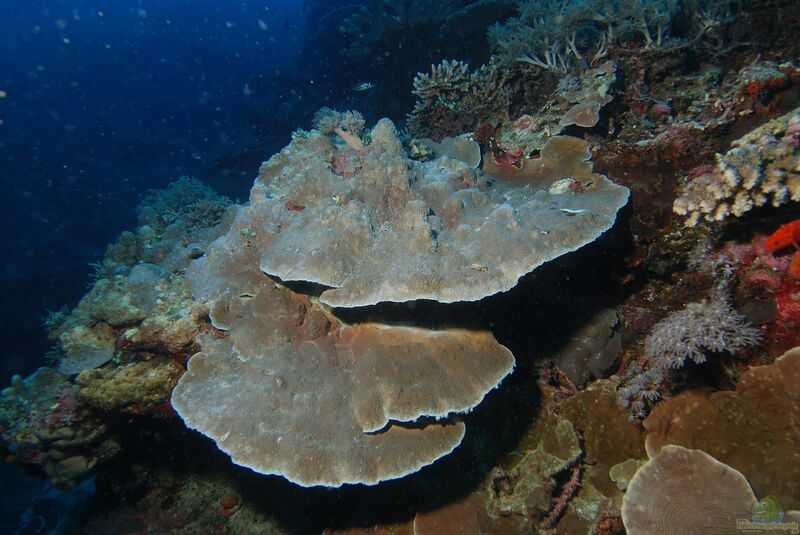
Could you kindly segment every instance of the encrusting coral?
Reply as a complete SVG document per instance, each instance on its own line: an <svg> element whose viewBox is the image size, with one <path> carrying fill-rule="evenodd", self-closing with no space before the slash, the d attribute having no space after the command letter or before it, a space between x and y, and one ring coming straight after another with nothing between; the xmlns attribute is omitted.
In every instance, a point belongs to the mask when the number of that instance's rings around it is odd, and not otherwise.
<svg viewBox="0 0 800 535"><path fill-rule="evenodd" d="M592 128L599 122L601 109L612 100L612 87L616 80L616 65L609 61L597 67L586 70L578 74L564 74L552 95L536 114L525 114L512 121L505 122L498 127L495 136L497 148L504 152L503 158L515 165L525 165L524 157L534 152L541 150L549 139L559 134L566 128L573 125L583 128ZM491 154L488 159L494 163L496 154Z"/></svg>
<svg viewBox="0 0 800 535"><path fill-rule="evenodd" d="M513 287L520 277L546 262L595 240L614 223L617 211L628 201L628 190L591 171L589 145L579 138L551 137L538 159L527 161L524 178L506 182L454 160L443 159L422 163L408 159L392 123L384 118L374 128L360 169L344 180L333 172L329 163L339 151L323 136L298 137L280 153L263 164L250 195L251 209L260 215L251 230L265 239L259 263L262 271L286 281L309 281L332 287L321 294L321 301L327 305L349 307L423 299L448 302L476 300Z"/></svg>
<svg viewBox="0 0 800 535"><path fill-rule="evenodd" d="M109 436L109 424L90 417L80 411L76 387L71 384L68 377L50 368L41 368L25 379L12 380L12 387L5 389L0 400L0 435L8 446L8 460L39 468L60 488L70 488L90 473L100 459L116 454L120 448L118 442Z"/></svg>
<svg viewBox="0 0 800 535"><path fill-rule="evenodd" d="M800 107L765 124L732 143L733 148L724 155L718 155L716 167L690 181L675 201L673 207L675 213L687 216L686 226L695 226L701 218L707 221L721 221L732 215L738 217L755 208L769 204L775 207L794 201L800 201Z"/></svg>
<svg viewBox="0 0 800 535"><path fill-rule="evenodd" d="M431 65L431 73L418 73L414 80L414 94L418 97L414 109L408 117L409 131L417 137L431 137L435 139L475 130L482 125L500 123L496 136L499 149L512 151L524 147L524 156L540 149L549 138L557 135L568 126L575 125L588 129L598 123L600 110L612 100L611 89L616 79L616 65L609 61L580 73L563 75L551 97L535 115L524 114L514 121L506 122L509 117L512 91L511 72L492 61L470 73L467 63L445 60L438 65Z"/></svg>
<svg viewBox="0 0 800 535"><path fill-rule="evenodd" d="M122 412L139 413L147 412L168 399L172 389L183 372L182 366L173 361L162 359L134 363L120 369L95 369L85 370L76 377L75 384L79 387L78 396L81 401L103 411L118 410Z"/></svg>

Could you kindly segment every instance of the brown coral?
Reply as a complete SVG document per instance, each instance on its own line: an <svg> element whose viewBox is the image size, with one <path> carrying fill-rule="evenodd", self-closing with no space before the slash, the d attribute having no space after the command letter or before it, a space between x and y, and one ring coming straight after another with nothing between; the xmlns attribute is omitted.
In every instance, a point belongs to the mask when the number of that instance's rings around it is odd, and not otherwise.
<svg viewBox="0 0 800 535"><path fill-rule="evenodd" d="M800 504L800 453L797 448L800 438L800 397L797 393L797 386L800 382L800 347L789 351L771 365L754 367L742 373L735 391L706 392L702 391L687 391L659 403L644 422L648 435L646 443L649 455L654 456L666 444L676 444L705 451L744 474L759 496L775 495L785 508L798 508Z"/></svg>
<svg viewBox="0 0 800 535"><path fill-rule="evenodd" d="M627 533L631 535L647 535L722 534L735 533L737 519L750 519L750 510L756 499L745 477L739 472L699 450L690 450L680 446L670 445L665 447L638 470L630 482L622 505L622 517Z"/></svg>
<svg viewBox="0 0 800 535"><path fill-rule="evenodd" d="M346 325L309 298L280 287L258 269L258 255L270 238L267 233L254 234L244 246L239 228L253 228L260 215L253 205L240 210L231 232L214 243L206 255L189 268L188 279L195 294L211 303L211 318L216 328L228 330L229 337L200 336L203 352L193 356L172 395L172 404L188 425L213 438L235 462L266 474L279 474L303 486L361 483L371 484L412 473L456 448L464 435L464 424L446 418L452 413L470 410L513 369L513 356L488 333L457 330L438 331L373 324Z"/></svg>
<svg viewBox="0 0 800 535"><path fill-rule="evenodd" d="M440 417L472 407L511 369L511 353L496 344L488 333L444 332L432 333L419 330L365 325L345 328L335 333L322 333L319 338L280 344L280 338L293 336L276 325L233 327L231 339L202 339L204 352L194 356L173 395L172 402L187 424L208 434L235 462L262 473L282 475L303 486L337 486L347 483L375 483L409 474L453 450L463 438L464 425L447 421L413 424L421 415ZM297 299L274 289L265 288L244 308L235 312L245 324L267 319L282 298ZM273 336L260 337L254 327L268 331ZM311 312L320 320L320 310Z"/></svg>

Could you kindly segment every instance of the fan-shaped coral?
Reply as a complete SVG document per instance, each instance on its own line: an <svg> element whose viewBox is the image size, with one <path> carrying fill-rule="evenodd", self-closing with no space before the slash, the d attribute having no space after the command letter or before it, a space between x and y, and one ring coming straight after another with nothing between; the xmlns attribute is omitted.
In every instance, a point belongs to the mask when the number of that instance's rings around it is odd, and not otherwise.
<svg viewBox="0 0 800 535"><path fill-rule="evenodd" d="M739 472L699 450L691 450L670 444L638 470L630 482L622 505L622 516L627 532L632 535L701 533L708 534L735 533L736 519L747 519L750 515L750 509L756 499L745 477Z"/></svg>
<svg viewBox="0 0 800 535"><path fill-rule="evenodd" d="M219 333L199 338L204 352L194 355L173 393L172 404L188 425L210 436L235 462L263 473L281 475L303 486L337 486L347 483L375 483L414 472L456 448L464 435L464 424L446 419L451 413L469 411L513 369L513 356L488 333L457 330L436 331L369 324L347 326L309 298L280 287L258 269L258 260L270 234L250 230L264 223L257 203L240 209L229 233L216 241L188 271L188 282L195 295L210 302L210 316Z"/></svg>
<svg viewBox="0 0 800 535"><path fill-rule="evenodd" d="M392 123L384 118L372 131L372 142L362 159L362 166L350 177L337 176L329 165L339 151L324 136L299 137L262 166L250 197L254 232L265 237L259 265L264 272L287 281L307 281L333 287L322 294L321 301L332 306L355 307L381 302L426 299L448 302L476 300L513 287L519 278L538 266L594 240L614 223L617 210L627 202L629 191L592 172L588 143L576 138L553 137L542 150L541 158L528 162L524 180L506 181L475 171L460 162L444 159L423 163L408 160Z"/></svg>

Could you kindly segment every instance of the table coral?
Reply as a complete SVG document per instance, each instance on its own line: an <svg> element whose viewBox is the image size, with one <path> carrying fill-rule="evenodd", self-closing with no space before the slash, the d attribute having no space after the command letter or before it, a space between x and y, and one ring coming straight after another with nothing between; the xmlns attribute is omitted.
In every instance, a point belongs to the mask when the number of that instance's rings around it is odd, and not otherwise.
<svg viewBox="0 0 800 535"><path fill-rule="evenodd" d="M550 139L540 158L528 161L524 174L514 181L502 181L449 159L445 166L441 160L422 163L407 159L393 124L384 118L375 128L360 171L345 180L333 173L327 163L335 149L325 137L298 138L262 166L250 196L250 210L258 216L248 226L264 238L259 265L264 272L286 281L309 281L332 287L321 294L321 302L334 306L355 307L381 302L429 299L445 302L476 300L513 287L520 277L544 263L594 240L614 223L617 210L627 202L628 190L591 171L588 143L576 138L558 137ZM581 182L582 187L568 193L547 191L557 181L569 177ZM306 207L300 211L287 209L287 201Z"/></svg>
<svg viewBox="0 0 800 535"><path fill-rule="evenodd" d="M271 238L259 229L244 245L240 228L265 228L258 203L240 209L229 233L212 244L206 255L189 268L187 279L196 297L209 301L211 322L225 333L198 337L203 351L192 357L172 396L172 404L188 426L209 435L236 463L266 474L279 474L302 486L339 486L346 483L373 484L412 473L452 451L463 440L464 424L447 418L452 413L469 411L513 369L513 355L488 333L458 330L439 331L374 324L346 325L310 298L280 287L258 269L260 253Z"/></svg>

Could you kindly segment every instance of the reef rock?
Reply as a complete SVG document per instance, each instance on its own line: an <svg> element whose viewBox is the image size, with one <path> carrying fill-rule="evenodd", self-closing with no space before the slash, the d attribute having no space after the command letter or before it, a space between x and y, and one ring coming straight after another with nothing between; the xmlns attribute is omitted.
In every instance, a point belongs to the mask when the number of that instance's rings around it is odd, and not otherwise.
<svg viewBox="0 0 800 535"><path fill-rule="evenodd" d="M450 414L470 410L514 368L514 358L489 332L454 330L434 331L374 324L346 325L310 298L281 287L258 269L260 256L271 236L250 229L261 228L259 211L252 206L239 209L229 233L213 243L204 257L196 261L187 271L187 281L194 294L210 303L210 320L219 332L198 337L203 351L193 356L172 395L172 404L188 426L208 435L237 463L261 473L281 475L303 486L338 486L348 483L373 484L412 473L452 451L461 441L465 431L464 424L447 418Z"/></svg>
<svg viewBox="0 0 800 535"><path fill-rule="evenodd" d="M250 226L246 230L262 239L259 262L262 271L286 281L307 281L331 287L319 298L325 304L342 307L365 306L387 301L430 299L445 303L476 300L512 288L520 277L548 261L591 242L611 226L619 209L628 201L628 190L591 171L589 144L580 139L555 136L548 141L539 158L528 163L524 179L507 182L473 169L459 161L441 158L424 164L407 158L392 122L383 118L372 131L372 142L361 157L361 167L351 176L336 175L331 164L342 150L318 133L296 137L289 146L262 165L250 195Z"/></svg>

